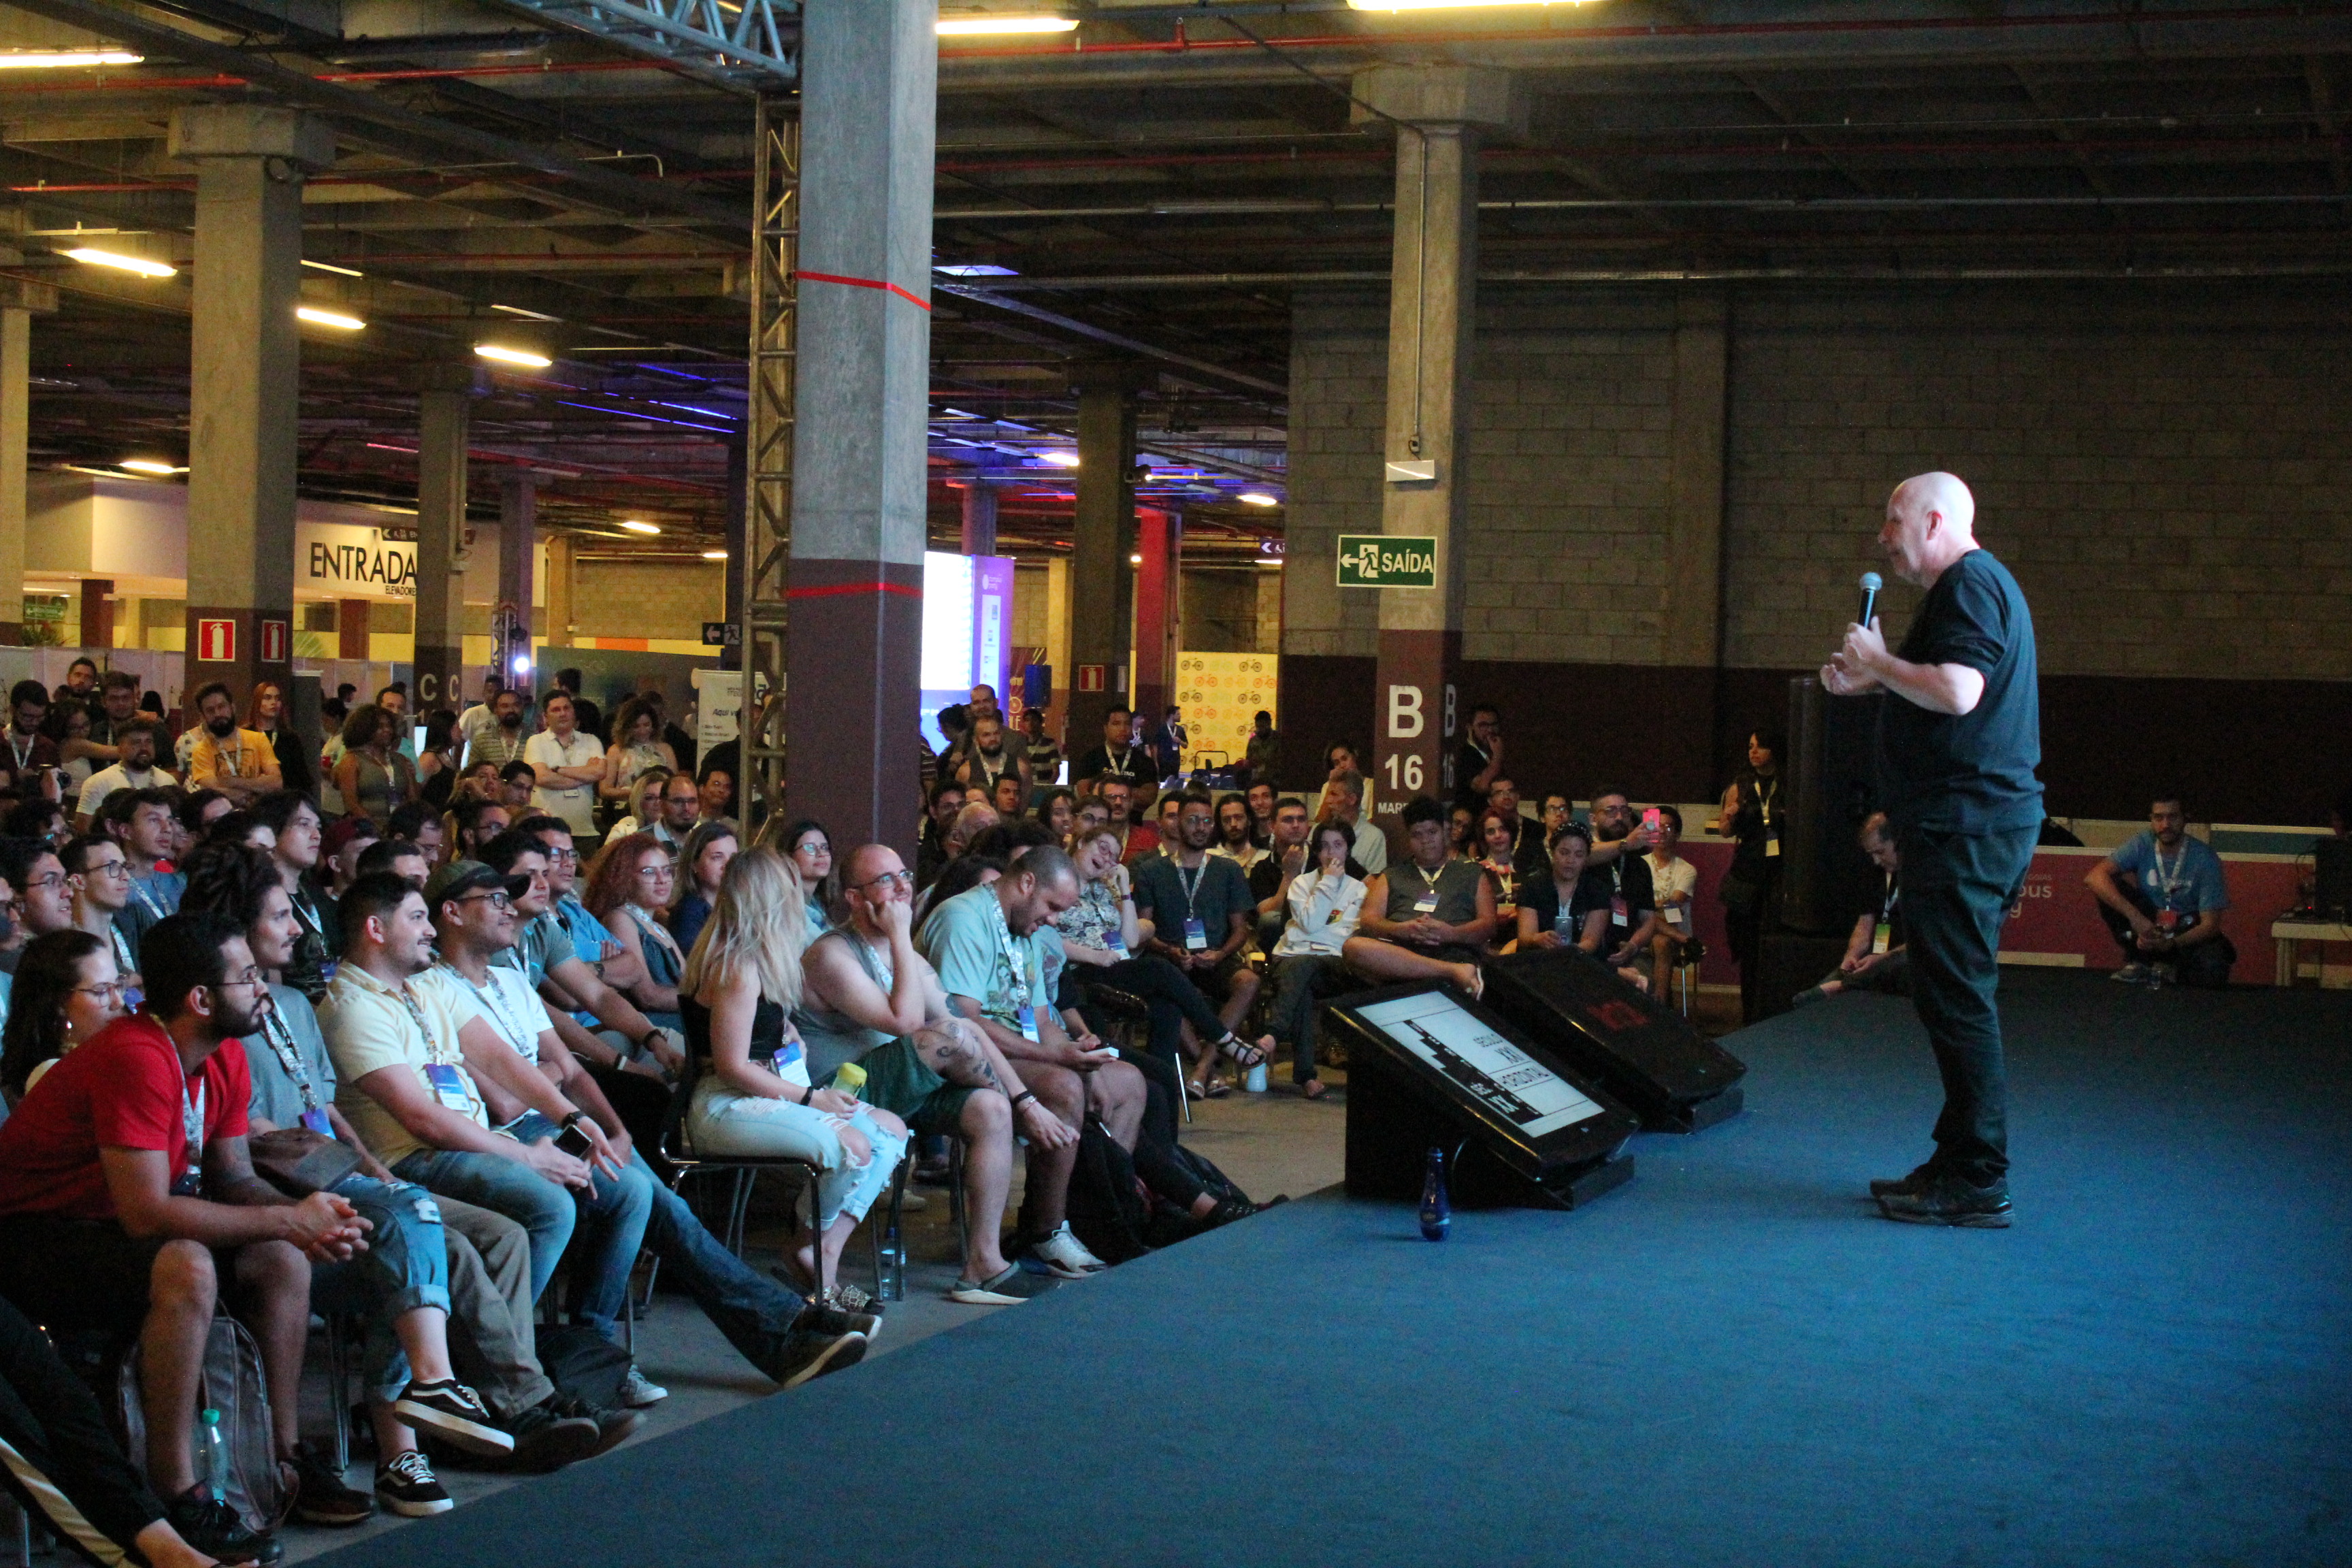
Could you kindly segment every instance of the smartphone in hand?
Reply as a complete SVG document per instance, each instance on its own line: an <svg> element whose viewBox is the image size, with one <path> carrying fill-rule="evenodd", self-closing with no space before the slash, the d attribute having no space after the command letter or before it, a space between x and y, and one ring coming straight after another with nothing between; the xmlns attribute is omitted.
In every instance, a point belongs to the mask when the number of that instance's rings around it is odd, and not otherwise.
<svg viewBox="0 0 2352 1568"><path fill-rule="evenodd" d="M554 1148L563 1153L583 1161L591 1159L593 1144L580 1123L563 1129L553 1141Z"/></svg>

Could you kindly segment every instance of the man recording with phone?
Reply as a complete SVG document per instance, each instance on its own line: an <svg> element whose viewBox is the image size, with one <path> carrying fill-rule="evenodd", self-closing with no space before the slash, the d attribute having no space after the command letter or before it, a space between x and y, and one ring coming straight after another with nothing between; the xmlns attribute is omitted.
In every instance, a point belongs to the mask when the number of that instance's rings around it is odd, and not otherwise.
<svg viewBox="0 0 2352 1568"><path fill-rule="evenodd" d="M2012 574L1973 538L1975 502L1966 484L1938 471L1906 479L1890 497L1878 541L1894 574L1927 591L1900 648L1889 649L1876 618L1848 626L1843 644L1820 672L1823 687L1839 697L1885 691L1875 745L1880 801L1893 826L1901 866L1914 1003L1929 1037L1947 1094L1930 1159L1902 1179L1874 1181L1872 1190L1888 1218L1920 1224L2004 1228L2010 1224L2005 1075L1997 1000L1999 938L2003 917L2021 891L2042 823L2037 652L2030 609Z"/></svg>
<svg viewBox="0 0 2352 1568"><path fill-rule="evenodd" d="M1610 919L1601 957L1626 979L1647 991L1654 978L1651 948L1659 928L1653 877L1644 852L1657 839L1655 820L1637 828L1630 799L1621 791L1604 790L1594 796L1590 814L1594 833L1595 853L1588 860L1587 876L1608 882ZM1604 858L1597 851L1605 844L1615 852Z"/></svg>

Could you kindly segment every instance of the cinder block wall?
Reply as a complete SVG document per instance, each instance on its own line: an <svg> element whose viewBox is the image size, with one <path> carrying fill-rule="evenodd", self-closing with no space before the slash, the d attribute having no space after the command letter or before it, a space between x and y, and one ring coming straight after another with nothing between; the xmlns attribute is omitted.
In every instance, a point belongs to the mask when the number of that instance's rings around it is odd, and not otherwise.
<svg viewBox="0 0 2352 1568"><path fill-rule="evenodd" d="M593 560L582 562L576 569L574 612L579 636L698 640L703 622L725 618L724 563L682 561L638 563Z"/></svg>
<svg viewBox="0 0 2352 1568"><path fill-rule="evenodd" d="M1712 674L1664 666L1662 636L1675 293L1670 288L1489 288L1481 300L1464 563L1465 674L1543 745L1517 768L1581 788L1592 774L1644 779L1660 796L1696 798L1717 789L1745 727L1781 712L1787 676L1816 666L1851 611L1888 488L1909 472L1947 466L1969 479L1980 500L1980 536L2021 578L2038 618L2053 809L2130 816L2152 777L2189 781L2217 816L2316 820L2319 804L2352 780L2352 754L2291 740L2352 724L2352 298L2323 283L1740 285L1730 292L1721 657ZM1334 536L1379 530L1386 320L1382 298L1361 292L1300 297L1294 321L1284 710L1362 714L1334 735L1369 724L1374 596L1332 584ZM1888 596L1888 625L1899 634L1916 596L1898 586Z"/></svg>

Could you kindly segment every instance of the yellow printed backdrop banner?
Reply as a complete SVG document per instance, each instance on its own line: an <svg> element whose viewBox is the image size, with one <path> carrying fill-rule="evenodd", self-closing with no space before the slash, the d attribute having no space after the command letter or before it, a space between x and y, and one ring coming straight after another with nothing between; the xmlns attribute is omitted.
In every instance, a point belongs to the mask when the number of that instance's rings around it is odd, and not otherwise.
<svg viewBox="0 0 2352 1568"><path fill-rule="evenodd" d="M1192 748L1185 757L1186 768L1235 766L1244 760L1256 711L1268 711L1280 725L1276 701L1278 655L1183 652L1179 655L1174 702L1180 707Z"/></svg>

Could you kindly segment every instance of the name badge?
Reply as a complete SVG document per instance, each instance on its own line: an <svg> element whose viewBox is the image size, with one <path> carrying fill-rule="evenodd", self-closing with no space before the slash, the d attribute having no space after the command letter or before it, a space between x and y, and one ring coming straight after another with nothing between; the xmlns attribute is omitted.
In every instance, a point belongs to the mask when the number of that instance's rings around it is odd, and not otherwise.
<svg viewBox="0 0 2352 1568"><path fill-rule="evenodd" d="M425 1070L428 1082L438 1100L446 1108L471 1116L473 1102L463 1074L454 1064L427 1064Z"/></svg>
<svg viewBox="0 0 2352 1568"><path fill-rule="evenodd" d="M323 1108L311 1108L301 1111L299 1121L303 1127L316 1133L331 1138L335 1135L326 1111Z"/></svg>
<svg viewBox="0 0 2352 1568"><path fill-rule="evenodd" d="M781 1043L775 1049L768 1065L781 1077L789 1076L790 1069L804 1058L804 1044L797 1038L791 1038Z"/></svg>
<svg viewBox="0 0 2352 1568"><path fill-rule="evenodd" d="M1768 836L1766 840L1765 854L1768 858L1778 858L1781 855L1781 845L1777 834Z"/></svg>
<svg viewBox="0 0 2352 1568"><path fill-rule="evenodd" d="M1421 915L1434 914L1439 903L1437 892L1433 889L1424 891L1412 907L1415 913Z"/></svg>
<svg viewBox="0 0 2352 1568"><path fill-rule="evenodd" d="M1185 948L1191 952L1204 952L1209 948L1203 921L1196 916L1187 918L1183 923L1183 936Z"/></svg>
<svg viewBox="0 0 2352 1568"><path fill-rule="evenodd" d="M1020 1031L1024 1038L1032 1043L1039 1043L1040 1037L1034 1005L1024 1005L1017 1009L1016 1019Z"/></svg>
<svg viewBox="0 0 2352 1568"><path fill-rule="evenodd" d="M1106 933L1104 940L1106 950L1117 960L1125 961L1129 956L1129 952L1121 936L1116 930Z"/></svg>
<svg viewBox="0 0 2352 1568"><path fill-rule="evenodd" d="M1881 920L1874 924L1872 952L1875 955L1883 955L1888 952L1891 947L1891 922Z"/></svg>
<svg viewBox="0 0 2352 1568"><path fill-rule="evenodd" d="M1612 921L1613 925L1622 926L1630 926L1630 908L1627 900L1622 895L1612 897Z"/></svg>
<svg viewBox="0 0 2352 1568"><path fill-rule="evenodd" d="M126 1010L136 1011L143 1003L143 989L136 986L125 986L123 994Z"/></svg>
<svg viewBox="0 0 2352 1568"><path fill-rule="evenodd" d="M321 982L325 984L332 984L340 965L340 960L331 958L323 961L320 966Z"/></svg>
<svg viewBox="0 0 2352 1568"><path fill-rule="evenodd" d="M2180 918L2179 912L2170 909L2167 909L2158 912L2158 922L2161 930L2168 935L2176 931Z"/></svg>

